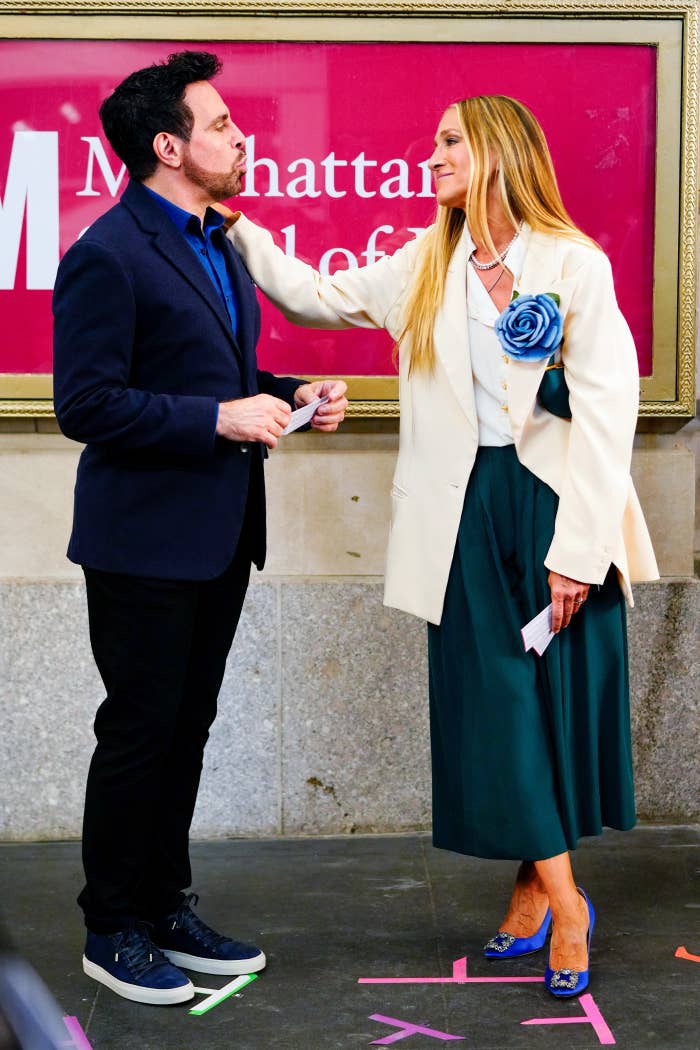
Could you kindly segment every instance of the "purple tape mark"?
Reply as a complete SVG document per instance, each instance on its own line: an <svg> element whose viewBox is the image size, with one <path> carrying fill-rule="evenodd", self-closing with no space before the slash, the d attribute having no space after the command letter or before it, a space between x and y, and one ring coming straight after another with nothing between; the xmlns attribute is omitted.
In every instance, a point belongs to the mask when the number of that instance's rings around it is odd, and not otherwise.
<svg viewBox="0 0 700 1050"><path fill-rule="evenodd" d="M410 977L388 978L359 978L357 983L378 984L422 984L429 983L452 984L487 983L543 983L545 977L467 977L467 956L454 961L452 977Z"/></svg>
<svg viewBox="0 0 700 1050"><path fill-rule="evenodd" d="M64 1016L63 1021L72 1038L72 1042L64 1045L74 1047L78 1050L93 1050L93 1049L77 1017L73 1016Z"/></svg>
<svg viewBox="0 0 700 1050"><path fill-rule="evenodd" d="M536 1018L520 1022L524 1025L590 1023L594 1029L601 1045L614 1045L616 1041L609 1027L603 1017L591 994L584 994L578 1000L579 1005L583 1008L585 1016L579 1017Z"/></svg>
<svg viewBox="0 0 700 1050"><path fill-rule="evenodd" d="M371 1045L388 1045L412 1035L418 1034L445 1041L464 1040L463 1036L449 1034L427 1027L378 1014L370 1015L370 1019L395 1027L399 1030L381 1039L373 1041Z"/></svg>

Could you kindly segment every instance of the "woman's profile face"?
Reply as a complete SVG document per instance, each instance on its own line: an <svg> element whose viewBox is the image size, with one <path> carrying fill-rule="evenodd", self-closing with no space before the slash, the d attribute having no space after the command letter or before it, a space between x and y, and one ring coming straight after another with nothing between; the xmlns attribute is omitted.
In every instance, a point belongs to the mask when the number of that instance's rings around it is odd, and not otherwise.
<svg viewBox="0 0 700 1050"><path fill-rule="evenodd" d="M459 127L456 109L452 106L444 114L437 128L435 139L435 149L428 163L433 175L437 201L440 205L465 209L467 193L471 176L471 165L467 144Z"/></svg>

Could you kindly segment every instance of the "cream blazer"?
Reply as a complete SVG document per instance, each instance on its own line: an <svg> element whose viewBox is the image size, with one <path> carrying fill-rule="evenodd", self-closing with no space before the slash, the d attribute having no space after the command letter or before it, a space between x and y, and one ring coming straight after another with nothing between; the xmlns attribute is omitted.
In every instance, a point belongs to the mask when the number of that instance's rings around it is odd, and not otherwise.
<svg viewBox="0 0 700 1050"><path fill-rule="evenodd" d="M547 361L508 363L507 402L518 459L560 496L554 534L545 561L546 568L591 585L602 583L612 562L616 566L624 594L632 605L631 581L658 579L658 571L649 535L629 473L639 398L637 357L629 328L616 303L610 262L600 250L561 237L533 232L524 226L521 236L527 238L525 261L517 290L522 293L557 292L564 317L563 363L570 392L571 422L554 416L538 406L536 395ZM408 375L409 352L400 356L400 443L392 490L392 513L385 574L385 603L439 625L466 489L478 446L478 428L472 384L466 300L467 233L465 229L448 270L444 301L436 317L434 334L437 363L434 373ZM402 326L403 310L420 246L416 239L373 265L324 277L302 262L285 256L266 231L240 215L228 234L257 285L291 322L316 328L383 327L396 340Z"/></svg>

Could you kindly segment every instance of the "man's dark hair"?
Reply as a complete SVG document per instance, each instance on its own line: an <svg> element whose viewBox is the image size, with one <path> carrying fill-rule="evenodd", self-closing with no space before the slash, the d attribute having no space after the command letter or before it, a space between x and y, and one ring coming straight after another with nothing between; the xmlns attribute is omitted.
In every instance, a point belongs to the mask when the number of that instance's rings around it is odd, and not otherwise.
<svg viewBox="0 0 700 1050"><path fill-rule="evenodd" d="M130 74L101 105L99 113L105 133L114 151L125 164L132 180L142 181L154 173L157 166L157 159L153 149L153 140L159 132L168 132L188 143L194 122L193 114L184 101L184 93L190 83L212 79L223 67L216 55L206 52L184 51L170 54L166 62L155 64Z"/></svg>

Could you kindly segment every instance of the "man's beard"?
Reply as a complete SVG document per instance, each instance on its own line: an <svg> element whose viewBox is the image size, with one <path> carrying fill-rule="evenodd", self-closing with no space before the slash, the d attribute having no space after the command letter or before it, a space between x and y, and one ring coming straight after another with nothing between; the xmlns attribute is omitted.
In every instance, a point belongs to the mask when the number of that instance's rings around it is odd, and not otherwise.
<svg viewBox="0 0 700 1050"><path fill-rule="evenodd" d="M191 157L189 149L185 149L182 158L182 164L183 170L189 181L206 192L213 201L222 201L238 194L242 187L242 174L236 170L226 173L213 173L197 164Z"/></svg>

